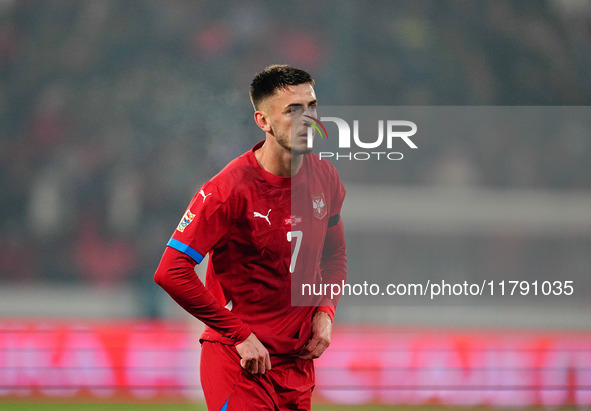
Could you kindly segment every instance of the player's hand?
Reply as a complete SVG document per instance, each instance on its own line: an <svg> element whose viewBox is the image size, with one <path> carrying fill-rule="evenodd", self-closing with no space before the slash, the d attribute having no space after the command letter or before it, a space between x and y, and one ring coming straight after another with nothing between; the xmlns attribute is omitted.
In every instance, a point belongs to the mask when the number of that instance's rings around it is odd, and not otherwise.
<svg viewBox="0 0 591 411"><path fill-rule="evenodd" d="M312 320L312 334L311 338L303 349L300 358L305 359L312 359L319 358L328 347L331 341L332 327L332 322L330 316L325 312L321 311L317 311Z"/></svg>
<svg viewBox="0 0 591 411"><path fill-rule="evenodd" d="M271 370L271 364L269 352L252 332L249 337L241 343L235 345L237 351L241 359L240 365L252 374L263 374L267 371Z"/></svg>

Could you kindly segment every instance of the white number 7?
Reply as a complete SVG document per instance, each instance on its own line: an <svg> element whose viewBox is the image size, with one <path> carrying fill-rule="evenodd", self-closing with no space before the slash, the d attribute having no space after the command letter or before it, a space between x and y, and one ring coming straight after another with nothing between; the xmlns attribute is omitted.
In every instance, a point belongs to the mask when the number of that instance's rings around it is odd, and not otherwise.
<svg viewBox="0 0 591 411"><path fill-rule="evenodd" d="M303 235L303 231L288 231L287 234L287 239L290 243L294 237L296 241L291 258L291 261L289 269L290 273L292 273L295 271L295 267L302 240Z"/></svg>

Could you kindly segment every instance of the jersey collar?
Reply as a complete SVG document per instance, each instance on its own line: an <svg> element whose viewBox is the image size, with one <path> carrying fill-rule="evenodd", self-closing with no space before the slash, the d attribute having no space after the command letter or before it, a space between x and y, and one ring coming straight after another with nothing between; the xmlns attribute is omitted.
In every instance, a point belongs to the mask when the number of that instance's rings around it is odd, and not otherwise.
<svg viewBox="0 0 591 411"><path fill-rule="evenodd" d="M295 183L301 180L303 172L302 171L305 167L307 161L307 157L305 154L303 161L302 166L296 175L294 176L292 182L292 177L288 177L278 176L267 171L262 168L258 162L255 156L254 152L258 149L263 145L265 141L263 140L255 145L248 153L247 157L251 165L262 178L271 184L282 187L289 187L292 183Z"/></svg>

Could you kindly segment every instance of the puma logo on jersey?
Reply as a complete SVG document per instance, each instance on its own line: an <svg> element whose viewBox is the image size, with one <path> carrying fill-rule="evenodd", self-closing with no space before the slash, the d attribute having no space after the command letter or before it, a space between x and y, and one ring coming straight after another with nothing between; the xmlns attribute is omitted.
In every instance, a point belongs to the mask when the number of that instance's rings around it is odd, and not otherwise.
<svg viewBox="0 0 591 411"><path fill-rule="evenodd" d="M254 217L259 217L264 219L269 223L267 224L271 225L269 218L268 219L271 209L269 209L266 215L264 215L258 212L254 211Z"/></svg>
<svg viewBox="0 0 591 411"><path fill-rule="evenodd" d="M206 198L213 193L209 193L206 195L203 190L204 189L201 189L198 194L202 195L203 199L203 203L204 203Z"/></svg>

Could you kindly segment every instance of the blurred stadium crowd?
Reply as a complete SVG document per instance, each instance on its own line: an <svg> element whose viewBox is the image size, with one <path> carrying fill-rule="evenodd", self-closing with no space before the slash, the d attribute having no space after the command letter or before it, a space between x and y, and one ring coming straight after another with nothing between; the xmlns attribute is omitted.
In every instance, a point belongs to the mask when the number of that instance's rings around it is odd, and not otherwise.
<svg viewBox="0 0 591 411"><path fill-rule="evenodd" d="M284 62L307 69L316 77L321 104L342 105L591 105L591 8L589 2L543 1L326 1L286 2L113 0L91 1L0 1L0 281L27 284L41 280L63 284L75 282L103 286L125 282L147 287L166 242L195 190L231 159L248 149L263 136L254 126L247 92L252 75L268 64ZM401 170L397 183L423 185L445 182L495 187L526 187L562 190L591 188L590 137L583 130L571 132L572 140L557 140L545 135L538 141L521 141L508 152L506 138L499 134L471 147L467 156L461 154L462 141L436 141L429 164Z"/></svg>

